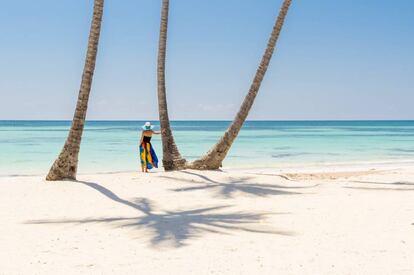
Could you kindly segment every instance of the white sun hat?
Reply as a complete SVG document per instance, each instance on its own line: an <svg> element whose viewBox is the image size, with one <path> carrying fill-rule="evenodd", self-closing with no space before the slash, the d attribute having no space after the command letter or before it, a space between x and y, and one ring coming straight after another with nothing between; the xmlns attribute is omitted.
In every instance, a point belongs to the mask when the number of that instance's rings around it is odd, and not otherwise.
<svg viewBox="0 0 414 275"><path fill-rule="evenodd" d="M146 122L142 127L143 130L151 130L155 127L149 122Z"/></svg>

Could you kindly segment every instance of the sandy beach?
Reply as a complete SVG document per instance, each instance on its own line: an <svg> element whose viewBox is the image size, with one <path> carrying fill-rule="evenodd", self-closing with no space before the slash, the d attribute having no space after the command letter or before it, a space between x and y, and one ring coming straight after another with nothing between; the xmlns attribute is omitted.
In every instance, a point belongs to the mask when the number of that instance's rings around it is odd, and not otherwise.
<svg viewBox="0 0 414 275"><path fill-rule="evenodd" d="M414 166L400 166L356 167L336 166L291 170L265 169L245 170L161 172L147 174L137 173L123 173L80 175L77 182L45 182L41 176L0 178L0 246L0 274L263 274L414 274L414 234Z"/></svg>

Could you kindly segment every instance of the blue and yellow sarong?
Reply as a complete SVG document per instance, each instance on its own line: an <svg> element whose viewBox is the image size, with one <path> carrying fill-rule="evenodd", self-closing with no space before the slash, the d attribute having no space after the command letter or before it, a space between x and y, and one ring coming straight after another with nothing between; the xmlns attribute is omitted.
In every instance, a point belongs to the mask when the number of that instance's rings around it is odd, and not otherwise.
<svg viewBox="0 0 414 275"><path fill-rule="evenodd" d="M140 153L141 165L145 167L146 165L147 169L158 168L158 159L152 146L150 142L142 142L140 146Z"/></svg>

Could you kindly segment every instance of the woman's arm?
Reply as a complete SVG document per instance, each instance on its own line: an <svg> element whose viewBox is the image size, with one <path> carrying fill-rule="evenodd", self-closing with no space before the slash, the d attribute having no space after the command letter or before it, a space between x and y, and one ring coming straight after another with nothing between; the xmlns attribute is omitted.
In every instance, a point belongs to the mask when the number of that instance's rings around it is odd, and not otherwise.
<svg viewBox="0 0 414 275"><path fill-rule="evenodd" d="M154 135L155 134L161 134L161 132L159 131L152 131Z"/></svg>
<svg viewBox="0 0 414 275"><path fill-rule="evenodd" d="M142 132L139 144L140 146L142 144L144 135L143 134L143 130Z"/></svg>

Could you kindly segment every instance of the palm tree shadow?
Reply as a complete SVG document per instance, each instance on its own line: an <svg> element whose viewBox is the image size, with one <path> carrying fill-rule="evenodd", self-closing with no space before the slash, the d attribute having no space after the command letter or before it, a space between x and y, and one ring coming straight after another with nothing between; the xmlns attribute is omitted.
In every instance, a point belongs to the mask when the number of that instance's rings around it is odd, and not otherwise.
<svg viewBox="0 0 414 275"><path fill-rule="evenodd" d="M385 185L398 185L405 186L409 185L413 186L414 184L414 183L410 182L398 181L400 182L382 182L366 181L353 181L351 182L360 183L370 184Z"/></svg>
<svg viewBox="0 0 414 275"><path fill-rule="evenodd" d="M196 172L186 171L179 171L182 173L196 176L202 179L211 183L220 183L218 182L213 180L206 176L200 174L194 173Z"/></svg>
<svg viewBox="0 0 414 275"><path fill-rule="evenodd" d="M111 200L127 206L137 210L140 215L132 217L111 217L97 218L75 219L49 220L34 220L25 222L28 224L88 224L95 223L112 224L117 227L128 227L140 230L145 229L151 231L150 244L154 246L166 245L177 248L186 245L189 239L199 238L207 233L211 233L228 234L233 231L241 231L257 233L288 235L293 235L293 232L254 227L254 225L266 218L270 213L251 213L237 212L227 213L219 212L230 206L220 206L187 210L185 211L164 211L156 210L153 203L149 200L144 198L137 198L131 201L120 198L114 193L108 189L96 183L78 181L81 183L96 190ZM286 213L276 213L279 214L288 214Z"/></svg>
<svg viewBox="0 0 414 275"><path fill-rule="evenodd" d="M216 181L206 176L198 174L193 172L187 171L180 171L183 173L196 176L202 179L204 181L199 181L189 180L177 178L172 178L171 179L184 181L185 182L198 183L198 184L202 183L204 185L197 185L181 188L172 189L172 191L178 192L202 190L213 189L217 189L217 195L226 198L234 198L235 194L238 193L247 194L256 196L263 197L271 195L297 195L302 193L290 191L282 190L283 189L299 189L313 187L313 186L298 187L277 185L273 184L269 184L249 183L249 180L253 177L248 177L233 179L229 182L225 183ZM171 178L163 175L162 177L167 178ZM204 184L206 180L208 183Z"/></svg>
<svg viewBox="0 0 414 275"><path fill-rule="evenodd" d="M391 191L414 191L414 188L403 188L405 187L399 188L394 188L390 186L413 186L414 184L414 183L408 182L383 182L363 181L352 181L355 183L359 183L366 184L384 186L382 187L375 187L355 186L345 186L344 188L352 189L369 190Z"/></svg>

